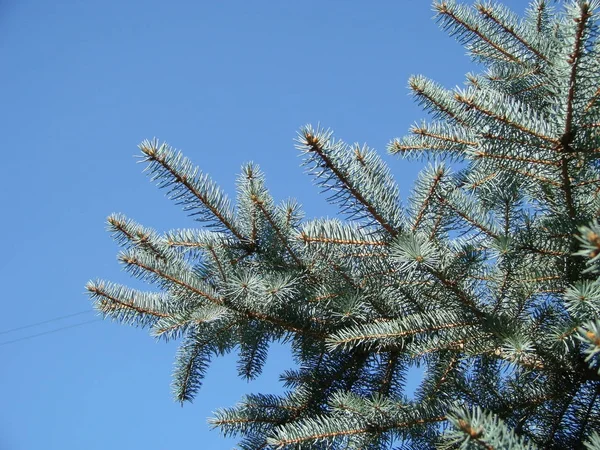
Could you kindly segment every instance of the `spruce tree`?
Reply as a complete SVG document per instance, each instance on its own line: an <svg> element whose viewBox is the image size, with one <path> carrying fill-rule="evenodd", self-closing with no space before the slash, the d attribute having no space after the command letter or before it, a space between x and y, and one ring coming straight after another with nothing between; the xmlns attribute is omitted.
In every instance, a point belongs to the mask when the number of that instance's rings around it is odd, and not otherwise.
<svg viewBox="0 0 600 450"><path fill-rule="evenodd" d="M408 81L415 98L429 114L430 120L414 126L407 137L391 141L388 151L402 158L421 158L428 161L405 204L388 169L372 149L337 141L328 130L306 126L298 133L297 146L316 183L330 194L329 201L339 208L340 219L304 220L300 206L292 201L276 204L265 187L265 176L255 164L244 165L238 180L235 205L211 179L179 152L153 139L139 146L151 178L205 228L176 230L160 234L119 214L108 217L109 229L124 248L119 257L128 273L159 286L159 293L142 292L105 281L90 282L87 287L100 313L125 323L149 327L153 335L165 339L181 338L173 380L174 396L180 403L194 399L212 357L237 350L239 375L251 379L259 375L271 343L279 340L290 344L297 367L280 375L287 391L283 395L255 394L245 396L238 405L217 412L211 423L226 435L239 435L241 449L325 448L342 449L418 448L545 449L600 448L600 315L600 164L600 42L598 38L599 1L571 1L556 5L542 0L533 1L522 19L500 5L483 1L469 7L444 0L434 4L439 24L462 43L483 72L467 75L466 87L449 90L420 75ZM407 369L418 364L425 372L413 398L405 392Z"/></svg>

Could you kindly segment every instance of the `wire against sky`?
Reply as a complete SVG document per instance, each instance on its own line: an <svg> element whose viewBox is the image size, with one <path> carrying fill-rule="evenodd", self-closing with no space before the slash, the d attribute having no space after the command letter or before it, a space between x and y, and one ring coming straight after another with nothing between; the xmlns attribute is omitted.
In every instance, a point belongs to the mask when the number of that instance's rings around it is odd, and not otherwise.
<svg viewBox="0 0 600 450"><path fill-rule="evenodd" d="M19 342L50 334L69 329L96 322L104 320L100 318L95 318L90 320L70 325L55 329L31 335L16 339L4 342L0 342L0 347L3 346Z"/></svg>
<svg viewBox="0 0 600 450"><path fill-rule="evenodd" d="M25 329L30 328L49 323L69 318L88 313L95 312L93 309L88 309L74 313L53 318L38 322L18 327L2 331L0 331L0 335L22 330Z"/></svg>

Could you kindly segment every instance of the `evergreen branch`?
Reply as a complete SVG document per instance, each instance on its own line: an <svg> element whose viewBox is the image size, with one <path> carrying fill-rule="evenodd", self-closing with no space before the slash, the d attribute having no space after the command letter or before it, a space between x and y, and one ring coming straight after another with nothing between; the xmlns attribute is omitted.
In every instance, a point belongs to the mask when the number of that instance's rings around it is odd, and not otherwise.
<svg viewBox="0 0 600 450"><path fill-rule="evenodd" d="M559 280L562 279L562 275L551 275L547 276L542 276L530 278L525 278L516 280L516 281L524 283L539 283L545 281Z"/></svg>
<svg viewBox="0 0 600 450"><path fill-rule="evenodd" d="M449 340L451 341L443 340L435 345L422 347L422 344L416 345L411 346L415 348L409 348L410 351L409 356L413 359L419 359L429 354L438 354L441 352L462 352L464 349L467 342L465 339L460 339L456 340Z"/></svg>
<svg viewBox="0 0 600 450"><path fill-rule="evenodd" d="M180 154L175 152L165 144L158 146L158 140L145 141L140 144L140 149L146 156L143 161L149 162L149 167L155 179L161 180L159 187L171 187L171 198L181 201L185 205L185 210L192 211L192 215L200 214L201 220L209 221L213 218L240 241L245 242L245 238L234 225L234 216L229 205L229 201L219 187L208 177L192 166L191 162Z"/></svg>
<svg viewBox="0 0 600 450"><path fill-rule="evenodd" d="M221 274L221 279L226 282L227 280L227 276L225 272L221 263L220 259L216 253L213 246L211 245L206 247L208 248L207 249L211 255L217 266L220 276Z"/></svg>
<svg viewBox="0 0 600 450"><path fill-rule="evenodd" d="M600 436L597 431L593 431L585 442L585 448L588 450L599 450L600 448Z"/></svg>
<svg viewBox="0 0 600 450"><path fill-rule="evenodd" d="M482 80L481 76L470 73L467 73L466 76L468 84L474 88L478 91L482 89L482 85L481 80Z"/></svg>
<svg viewBox="0 0 600 450"><path fill-rule="evenodd" d="M530 147L533 145L529 142L521 139L517 139L512 136L502 135L496 135L489 132L487 132L480 134L483 138L495 141L499 141L501 144L505 142L525 147ZM535 144L535 150L541 150L539 149L548 150L554 150L556 145L544 144L539 142Z"/></svg>
<svg viewBox="0 0 600 450"><path fill-rule="evenodd" d="M206 249L211 244L208 244L204 242L194 242L178 240L174 240L169 238L166 242L166 245L179 248L202 249Z"/></svg>
<svg viewBox="0 0 600 450"><path fill-rule="evenodd" d="M165 261L169 259L170 255L167 249L165 249L157 234L154 230L142 226L136 222L127 218L121 214L111 214L107 219L109 229L112 233L114 240L127 248L134 247L140 247L153 254L155 257Z"/></svg>
<svg viewBox="0 0 600 450"><path fill-rule="evenodd" d="M96 305L99 310L104 313L119 318L123 323L127 321L129 313L133 313L134 319L138 319L140 315L144 319L150 318L154 320L171 316L164 307L167 301L165 295L150 293L146 293L138 291L119 285L102 281L91 281L87 283L86 288L93 299L96 299Z"/></svg>
<svg viewBox="0 0 600 450"><path fill-rule="evenodd" d="M307 152L317 155L323 164L322 169L331 172L336 178L340 184L340 189L347 192L353 198L368 212L370 216L386 230L392 237L397 235L398 232L393 224L385 218L376 205L370 202L361 192L360 188L352 182L348 173L334 161L330 153L326 148L328 144L328 135L321 136L317 130L316 134L311 128L307 128L302 131L302 139L301 144L305 147Z"/></svg>
<svg viewBox="0 0 600 450"><path fill-rule="evenodd" d="M443 330L459 328L465 328L477 325L476 322L460 320L460 318L447 315L444 317L444 321L440 322L440 318L426 313L412 315L402 319L356 325L341 329L330 336L327 340L328 345L332 349L343 347L350 347L354 345L372 345L377 344L381 341L392 340L414 336L414 335L431 333Z"/></svg>
<svg viewBox="0 0 600 450"><path fill-rule="evenodd" d="M434 178L429 190L423 202L418 214L412 227L412 231L415 232L421 221L426 210L430 206L431 201L434 197L435 191L440 181L445 174L445 172L441 166L437 171Z"/></svg>
<svg viewBox="0 0 600 450"><path fill-rule="evenodd" d="M455 11L451 10L448 2L444 0L435 3L434 8L440 16L444 16L448 18L458 26L468 32L471 36L476 37L505 57L507 62L509 61L521 64L523 63L514 55L502 48L491 40L488 36L484 35L480 28L467 22L458 16Z"/></svg>
<svg viewBox="0 0 600 450"><path fill-rule="evenodd" d="M506 423L497 416L491 413L484 413L480 407L473 407L470 411L460 408L454 408L448 416L448 420L456 429L446 432L445 436L445 440L450 448L456 448L460 443L462 448L470 448L469 443L475 443L478 448L483 448L487 450L498 450L502 449L521 450L534 450L534 447L519 436L513 430L508 427Z"/></svg>
<svg viewBox="0 0 600 450"><path fill-rule="evenodd" d="M540 176L525 170L516 169L516 168L508 166L502 166L502 168L507 170L524 176L541 182L547 184L557 187L561 187L564 186L560 183L545 177Z"/></svg>
<svg viewBox="0 0 600 450"><path fill-rule="evenodd" d="M472 48L469 48L469 53L474 56L478 56L480 60L491 59L501 59L502 62L509 62L502 58L498 58L498 55L494 53L494 49L491 49L491 51L486 51L482 49L474 47L470 47Z"/></svg>
<svg viewBox="0 0 600 450"><path fill-rule="evenodd" d="M307 244L312 243L338 244L341 245L364 246L389 246L389 243L380 241L352 240L348 239L330 238L326 236L310 236L304 232L301 232L298 238Z"/></svg>
<svg viewBox="0 0 600 450"><path fill-rule="evenodd" d="M463 158L465 153L471 148L478 148L479 144L472 133L472 130L463 126L453 126L445 122L435 122L430 124L414 125L410 128L411 135L400 140L394 139L388 146L388 150L392 153L403 153L403 157L407 157L412 152L427 152L427 156L436 153L447 155L452 158ZM438 102L447 102L456 103L451 97L444 99L445 93L433 86L433 90L432 95L436 95L442 97ZM427 81L423 81L424 86L427 86Z"/></svg>
<svg viewBox="0 0 600 450"><path fill-rule="evenodd" d="M443 115L444 117L452 120L458 124L468 128L469 126L464 120L456 111L452 111L452 98L447 92L442 92L441 88L429 80L421 76L414 76L409 79L409 86L419 100L429 106L429 108L433 108ZM435 94L440 95L440 99L435 97Z"/></svg>
<svg viewBox="0 0 600 450"><path fill-rule="evenodd" d="M186 250L202 250L217 246L226 247L232 246L234 242L227 234L210 231L195 229L178 229L168 231L164 236L162 240L166 246Z"/></svg>
<svg viewBox="0 0 600 450"><path fill-rule="evenodd" d="M481 103L477 103L474 96L468 96L457 92L455 96L456 101L464 105L468 108L477 111L483 115L491 118L509 127L513 128L531 136L545 141L555 145L559 144L560 141L543 133L533 130L511 119L505 114L500 114Z"/></svg>
<svg viewBox="0 0 600 450"><path fill-rule="evenodd" d="M437 395L440 390L442 386L446 381L449 374L456 366L460 361L457 354L452 354L451 358L446 367L441 375L437 380L426 400L432 400Z"/></svg>
<svg viewBox="0 0 600 450"><path fill-rule="evenodd" d="M447 206L449 208L464 220L473 226L489 236L493 238L498 238L498 235L491 230L487 227L480 223L475 220L466 213L461 210L447 199L438 195L437 197L440 204Z"/></svg>
<svg viewBox="0 0 600 450"><path fill-rule="evenodd" d="M546 5L545 1L540 1L538 4L537 10L536 23L536 30L539 34L540 33L542 32L542 28L543 16L546 11Z"/></svg>
<svg viewBox="0 0 600 450"><path fill-rule="evenodd" d="M258 234L257 218L256 209L252 208L250 212L251 216L250 220L251 222L251 229L250 240L253 244L257 242Z"/></svg>
<svg viewBox="0 0 600 450"><path fill-rule="evenodd" d="M353 426L346 420L342 421L331 418L320 417L306 422L305 427L298 429L287 427L281 427L278 429L277 436L268 439L268 444L276 446L277 449L282 449L289 446L297 446L309 442L327 441L332 439L376 432L381 433L392 430L410 428L421 425L439 422L447 420L445 416L433 416L435 417L420 418L394 423L384 426L377 426L357 424ZM324 428L323 431L310 432L308 427Z"/></svg>
<svg viewBox="0 0 600 450"><path fill-rule="evenodd" d="M405 140L401 141L395 138L390 144L388 148L391 154L401 154L405 157L412 152L417 151L427 151L433 153L437 152L442 153L449 151L449 149L447 146L440 144L436 145L427 142L409 143Z"/></svg>
<svg viewBox="0 0 600 450"><path fill-rule="evenodd" d="M380 395L388 395L390 391L394 377L394 373L399 363L399 359L400 353L397 351L393 351L389 353L387 361L384 375L379 387L378 391Z"/></svg>
<svg viewBox="0 0 600 450"><path fill-rule="evenodd" d="M584 442L586 438L586 429L588 426L591 417L594 410L594 406L600 394L600 385L596 385L592 397L589 401L583 419L579 428L578 439L579 442Z"/></svg>
<svg viewBox="0 0 600 450"><path fill-rule="evenodd" d="M323 221L325 220L312 221L305 224L296 238L308 245L313 244L324 244L325 247L332 243L331 248L336 248L341 245L375 247L387 247L389 243L382 234L371 228L367 228L350 224L344 224L335 219Z"/></svg>
<svg viewBox="0 0 600 450"><path fill-rule="evenodd" d="M339 264L333 263L331 264L332 268L351 286L355 289L360 291L360 285L356 283L356 282Z"/></svg>
<svg viewBox="0 0 600 450"><path fill-rule="evenodd" d="M523 45L528 50L544 62L549 63L548 58L537 49L529 42L528 42L520 35L516 33L514 25L507 24L500 18L494 14L494 9L481 3L477 3L475 7L480 13L483 16L492 22L513 39Z"/></svg>
<svg viewBox="0 0 600 450"><path fill-rule="evenodd" d="M358 259L363 258L386 258L390 255L388 253L384 253L380 252L381 253L369 252L365 252L361 253L353 253L348 255L349 258L354 258Z"/></svg>
<svg viewBox="0 0 600 450"><path fill-rule="evenodd" d="M600 179L592 179L594 180L589 180L578 183L573 186L574 187L578 187L587 186L585 185L600 183Z"/></svg>
<svg viewBox="0 0 600 450"><path fill-rule="evenodd" d="M137 255L130 253L124 253L120 255L120 260L128 266L134 266L152 274L158 277L183 288L215 304L215 305L224 306L223 299L214 294L211 294L207 289L203 289L194 285L194 281L190 278L186 280L181 279L172 274L166 266L160 267L152 266L138 257Z"/></svg>
<svg viewBox="0 0 600 450"><path fill-rule="evenodd" d="M568 62L571 66L569 81L569 86L566 109L564 132L560 140L560 143L563 153L568 153L572 152L571 145L574 137L573 126L573 114L575 94L577 87L577 72L583 45L583 36L586 26L587 20L591 17L590 6L587 2L580 3L581 13L579 18L575 19L577 26L573 51L569 56ZM573 221L576 216L576 212L574 204L570 176L568 166L569 159L563 155L561 162L562 189L565 195L565 199L569 218Z"/></svg>
<svg viewBox="0 0 600 450"><path fill-rule="evenodd" d="M570 147L572 141L574 137L573 124L574 103L578 80L577 76L577 72L584 43L583 38L584 33L588 19L592 16L589 3L582 1L579 5L581 14L578 18L574 19L577 24L577 28L575 36L573 52L569 55L568 63L572 66L569 77L569 88L567 98L564 132L560 140L562 147L562 151L567 153L572 151Z"/></svg>
<svg viewBox="0 0 600 450"><path fill-rule="evenodd" d="M600 97L600 87L596 89L596 90L592 96L589 100L585 108L584 109L584 113L587 113L594 106L596 102ZM600 126L600 123L595 125ZM586 127L586 125L583 126Z"/></svg>
<svg viewBox="0 0 600 450"><path fill-rule="evenodd" d="M480 145L475 141L469 141L461 138L457 136L449 135L445 135L438 133L432 131L423 126L419 127L413 126L410 131L412 133L416 135L433 138L437 140L444 141L455 144L460 144L466 146L477 147Z"/></svg>
<svg viewBox="0 0 600 450"><path fill-rule="evenodd" d="M572 392L568 392L566 397L563 401L561 406L560 411L555 411L552 422L552 427L547 436L544 446L546 448L554 442L556 433L558 432L560 425L563 421L568 411L570 405L576 393L571 387Z"/></svg>
<svg viewBox="0 0 600 450"><path fill-rule="evenodd" d="M182 379L179 383L177 379L173 381L173 389L175 392L175 397L182 405L184 401L191 401L201 386L201 380L208 365L208 361L209 357L206 351L206 345L210 342L204 341L200 341L195 343L190 343L185 346L180 347L179 355L181 355L178 360L186 356L185 362L182 362Z"/></svg>
<svg viewBox="0 0 600 450"><path fill-rule="evenodd" d="M548 86L548 82L540 82L540 83L528 86L521 89L513 92L513 95L517 96L525 93L528 92L536 90L542 87Z"/></svg>
<svg viewBox="0 0 600 450"><path fill-rule="evenodd" d="M408 277L404 277L402 279L393 278L393 286L406 286L425 285L429 285L434 283L430 280L426 280L418 279L417 280L411 279L405 279ZM384 271L366 273L364 276L364 280L368 280L372 278L377 278L383 275L404 274L404 271L400 270L396 268L391 268Z"/></svg>
<svg viewBox="0 0 600 450"><path fill-rule="evenodd" d="M266 360L269 346L269 341L263 332L258 334L256 329L247 328L243 334L239 346L240 347L238 365L238 374L242 377L249 381L254 379L261 374L264 364Z"/></svg>
<svg viewBox="0 0 600 450"><path fill-rule="evenodd" d="M428 267L427 271L437 278L440 282L454 294L455 294L459 301L471 311L476 316L481 319L485 316L483 312L480 311L475 302L471 299L460 289L455 281L449 280L444 276L442 272L429 268Z"/></svg>
<svg viewBox="0 0 600 450"><path fill-rule="evenodd" d="M474 182L464 186L474 190L480 187L486 183L491 181L496 178L499 174L498 172L492 172L491 174L484 177L479 180L475 180Z"/></svg>
<svg viewBox="0 0 600 450"><path fill-rule="evenodd" d="M317 296L318 297L311 298L307 300L310 303L316 303L338 297L341 294L333 293L329 293L329 294Z"/></svg>
<svg viewBox="0 0 600 450"><path fill-rule="evenodd" d="M573 197L572 189L571 180L568 167L569 158L564 155L561 159L561 174L562 180L561 187L564 192L568 215L572 222L574 221L577 213L576 212Z"/></svg>
<svg viewBox="0 0 600 450"><path fill-rule="evenodd" d="M311 406L317 403L317 398L327 392L331 390L333 386L341 380L347 379L347 373L350 368L359 366L358 361L362 358L363 362L366 357L364 353L362 355L358 352L345 354L341 362L334 368L333 372L329 372L331 369L327 363L331 363L331 359L326 357L330 355L324 351L320 351L317 361L309 376L313 379L318 379L320 380L318 389L308 388L309 394L296 410L292 416L290 422L295 421L302 417Z"/></svg>
<svg viewBox="0 0 600 450"><path fill-rule="evenodd" d="M288 253L299 267L303 267L305 265L301 260L296 254L296 252L292 249L288 240L281 230L277 225L273 219L272 215L267 210L264 206L264 204L256 195L252 195L252 200L267 220L276 234L281 243L283 244L286 249Z"/></svg>
<svg viewBox="0 0 600 450"><path fill-rule="evenodd" d="M202 379L207 368L212 353L216 353L218 346L218 342L222 336L227 334L234 327L239 325L240 321L233 321L221 327L205 327L202 333L197 330L193 330L190 336L189 335L178 351L176 367L174 371L174 379L172 385L176 399L181 403L185 401L191 401L200 388Z"/></svg>
<svg viewBox="0 0 600 450"><path fill-rule="evenodd" d="M125 264L134 266L151 273L158 277L183 288L188 291L205 299L216 305L225 307L235 312L257 320L269 322L288 331L305 335L320 339L324 339L325 335L312 330L299 327L282 319L254 311L243 310L234 306L223 298L211 293L206 289L196 286L199 281L191 279L181 279L172 274L165 268L153 267L134 255L130 254L122 254L120 258Z"/></svg>
<svg viewBox="0 0 600 450"><path fill-rule="evenodd" d="M281 423L280 419L271 419L263 417L261 418L251 417L247 417L243 418L239 417L238 418L222 419L213 419L210 423L216 427L227 425L236 425L254 423L268 423L278 425Z"/></svg>
<svg viewBox="0 0 600 450"><path fill-rule="evenodd" d="M560 163L555 161L543 160L518 156L497 154L490 153L483 151L476 151L472 153L476 158L489 159L495 159L511 161L523 162L537 164L554 166L555 167L559 167Z"/></svg>
<svg viewBox="0 0 600 450"><path fill-rule="evenodd" d="M182 334L192 325L199 325L207 321L205 321L198 319L186 318L182 320L178 320L174 318L170 317L155 323L152 330L152 335L159 338L163 337L172 338L178 337Z"/></svg>
<svg viewBox="0 0 600 450"><path fill-rule="evenodd" d="M177 358L173 387L181 402L194 397L211 358L239 348L238 374L250 378L259 373L272 341L290 342L298 369L285 372L281 378L288 393L283 396L249 396L235 408L217 413L214 422L225 435L242 434L241 448L383 448L400 439L406 448L468 448L533 450L533 442L545 447L578 448L598 443L600 376L600 226L594 222L574 237L575 227L590 220L600 210L598 72L599 37L596 0L570 1L564 14L554 14L544 0L534 0L523 21L503 7L477 0L474 10L450 0L436 0L437 16L443 27L468 46L473 59L485 65L482 75L467 75L470 88L449 90L421 76L412 77L408 83L415 99L436 120L412 126L409 136L389 142L388 151L406 156L427 157L458 163L457 174L437 165L422 171L405 208L389 169L371 148L335 141L329 131L304 127L296 141L311 175L347 219L304 222L297 203L275 204L254 164L245 165L237 182L237 204L233 207L220 188L180 153L154 140L140 146L150 175L187 211L220 232L177 230L161 235L120 215L109 216L109 230L125 250L119 257L130 274L159 286L164 294L145 293L98 281L87 286L99 312L122 322L151 327L151 334L167 339L185 337ZM427 366L413 401L406 398L411 365ZM454 401L470 409L448 411Z"/></svg>
<svg viewBox="0 0 600 450"><path fill-rule="evenodd" d="M440 226L444 217L444 215L441 211L438 215L433 227L429 236L429 240L433 240L434 238L437 234Z"/></svg>
<svg viewBox="0 0 600 450"><path fill-rule="evenodd" d="M530 246L526 245L518 246L518 250L525 251L541 255L556 256L560 257L568 255L569 253L565 251L557 251Z"/></svg>

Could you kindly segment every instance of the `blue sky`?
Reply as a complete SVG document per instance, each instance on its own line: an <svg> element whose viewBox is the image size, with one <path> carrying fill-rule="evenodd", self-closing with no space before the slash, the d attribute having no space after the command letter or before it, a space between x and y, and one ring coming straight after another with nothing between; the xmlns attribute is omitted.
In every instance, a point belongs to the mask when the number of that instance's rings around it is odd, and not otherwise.
<svg viewBox="0 0 600 450"><path fill-rule="evenodd" d="M161 231L195 224L147 180L135 158L139 141L155 136L182 150L231 194L241 164L252 159L262 167L275 200L294 196L303 204L308 218L335 214L301 170L292 141L301 125L320 122L348 142L366 142L383 153L390 139L404 135L411 124L425 116L406 94L409 75L422 73L449 87L463 83L464 73L473 69L459 44L436 27L429 1L239 1L156 1L10 0L0 2L1 107L2 141L2 203L0 277L3 286L0 322L0 399L0 450L134 449L230 449L235 443L210 430L206 420L217 407L233 405L245 392L278 392L278 374L292 363L283 347L273 349L262 377L249 384L236 378L235 356L215 361L195 402L182 408L171 400L169 383L177 343L155 342L146 331L101 320L16 343L4 343L95 319L83 285L94 277L139 286L121 270L116 260L117 247L105 231L105 217L116 211ZM419 165L386 156L406 198ZM79 311L76 316L7 334L3 331ZM522 13L526 3L513 0L504 3Z"/></svg>

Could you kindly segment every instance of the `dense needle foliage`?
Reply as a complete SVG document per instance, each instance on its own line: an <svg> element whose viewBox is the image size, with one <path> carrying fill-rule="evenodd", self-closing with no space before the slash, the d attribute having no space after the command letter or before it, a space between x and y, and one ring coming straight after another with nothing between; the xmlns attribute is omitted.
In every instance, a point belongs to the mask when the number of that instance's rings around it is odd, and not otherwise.
<svg viewBox="0 0 600 450"><path fill-rule="evenodd" d="M271 342L289 341L298 367L280 375L288 391L283 395L248 395L236 406L218 411L211 422L227 435L240 435L242 449L316 448L346 449L415 448L547 449L600 448L600 374L600 226L596 220L600 212L600 44L597 25L600 5L596 0L553 3L535 0L522 19L498 4L479 2L472 8L441 0L434 5L440 25L461 42L484 71L468 75L466 88L449 90L419 75L408 82L415 97L432 120L413 127L408 137L390 142L389 151L403 158L427 159L409 200L403 205L389 170L373 150L335 140L331 132L307 126L300 131L296 144L316 183L330 194L329 200L340 209L340 220L304 220L299 205L293 202L276 204L266 189L264 176L256 165L246 165L239 176L235 202L178 151L152 140L139 145L150 176L206 228L171 231L161 235L119 214L109 217L109 227L124 249L119 258L128 272L159 287L161 293L146 293L103 281L90 282L87 287L100 312L122 322L149 327L157 338L182 338L172 385L176 399L184 403L196 395L211 358L235 350L239 355L238 374L251 380L261 372ZM413 399L405 395L405 378L409 366L422 366L425 373Z"/></svg>

